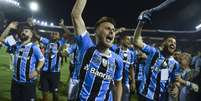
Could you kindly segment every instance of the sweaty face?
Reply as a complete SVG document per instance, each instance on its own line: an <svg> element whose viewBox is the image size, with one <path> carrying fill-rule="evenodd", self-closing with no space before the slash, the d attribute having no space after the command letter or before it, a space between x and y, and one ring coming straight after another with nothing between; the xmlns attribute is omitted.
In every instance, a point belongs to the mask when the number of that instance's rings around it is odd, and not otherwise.
<svg viewBox="0 0 201 101"><path fill-rule="evenodd" d="M113 24L108 22L105 22L101 24L97 27L96 31L96 35L97 45L104 46L102 47L110 48L112 45L113 41L115 37L115 32L114 34L115 29Z"/></svg>
<svg viewBox="0 0 201 101"><path fill-rule="evenodd" d="M57 32L53 32L55 33L51 33L51 39L56 41L57 40L60 38L60 34Z"/></svg>
<svg viewBox="0 0 201 101"><path fill-rule="evenodd" d="M176 49L176 40L173 38L169 38L165 40L164 44L164 48L169 54L173 54Z"/></svg>
<svg viewBox="0 0 201 101"><path fill-rule="evenodd" d="M24 41L28 41L27 40L32 38L33 34L31 30L29 29L23 29L23 30L20 34L20 40L24 42Z"/></svg>

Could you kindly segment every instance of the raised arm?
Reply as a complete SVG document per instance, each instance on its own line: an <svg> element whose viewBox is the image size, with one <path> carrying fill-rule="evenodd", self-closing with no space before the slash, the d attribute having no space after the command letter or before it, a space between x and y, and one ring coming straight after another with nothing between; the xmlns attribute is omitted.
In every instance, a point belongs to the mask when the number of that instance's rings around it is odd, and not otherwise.
<svg viewBox="0 0 201 101"><path fill-rule="evenodd" d="M123 32L127 30L126 29L125 27L122 27L118 29L115 31L115 34L118 34Z"/></svg>
<svg viewBox="0 0 201 101"><path fill-rule="evenodd" d="M75 33L78 35L85 32L86 31L86 27L84 21L82 17L82 14L86 4L87 0L76 0L76 2L72 10L71 14L71 18L75 29Z"/></svg>
<svg viewBox="0 0 201 101"><path fill-rule="evenodd" d="M144 43L143 42L141 32L142 34L142 31L144 23L146 23L150 21L151 20L150 17L151 15L149 11L148 10L144 10L146 11L143 11L140 15L138 19L139 21L136 29L134 33L134 43L137 47L141 49L142 48L143 48Z"/></svg>
<svg viewBox="0 0 201 101"><path fill-rule="evenodd" d="M66 26L64 24L64 20L62 19L61 19L59 24L63 29L65 32L65 34L70 35L75 35L71 32L70 31L67 27L66 29Z"/></svg>
<svg viewBox="0 0 201 101"><path fill-rule="evenodd" d="M134 45L141 49L142 47L143 49L143 45L144 43L143 42L141 32L142 34L143 23L144 22L140 21L139 22L134 33Z"/></svg>
<svg viewBox="0 0 201 101"><path fill-rule="evenodd" d="M18 23L16 22L11 22L1 35L0 40L1 43L9 33L11 29L17 29L17 27Z"/></svg>

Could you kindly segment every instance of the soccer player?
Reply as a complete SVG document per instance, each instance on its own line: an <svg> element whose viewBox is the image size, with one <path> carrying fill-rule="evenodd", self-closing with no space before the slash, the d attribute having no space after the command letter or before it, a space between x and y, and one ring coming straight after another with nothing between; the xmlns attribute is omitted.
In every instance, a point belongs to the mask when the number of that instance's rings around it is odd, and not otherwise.
<svg viewBox="0 0 201 101"><path fill-rule="evenodd" d="M72 13L72 18L73 24L75 28L75 33L78 35L76 39L77 39L78 44L80 51L80 55L81 53L79 60L81 63L81 68L79 76L80 81L79 83L78 100L80 101L84 101L88 100L89 101L93 100L98 101L102 100L111 101L113 100L112 93L112 89L114 88L115 90L114 97L116 101L120 101L121 100L122 90L122 81L121 83L122 75L123 64L121 58L113 52L109 50L115 37L115 23L113 19L108 17L103 17L99 20L97 22L95 26L96 38L96 44L95 46L91 39L88 32L87 32L85 24L82 18L82 13L85 7L87 0L76 0L76 2L73 8Z"/></svg>
<svg viewBox="0 0 201 101"><path fill-rule="evenodd" d="M20 27L17 24L17 22L14 22L10 23L1 36L0 40L3 41L3 40L8 34L11 29L16 29L18 30L22 33L19 34L19 37L21 41L16 43L14 53L14 59L13 66L14 64L14 69L11 86L11 100L14 101L35 101L36 99L36 79L39 74L40 70L42 67L44 63L44 57L41 52L39 47L38 47L33 43L32 42L32 37L34 32L35 34L35 30L33 33L33 28L27 24ZM17 26L20 28L18 29L17 28Z"/></svg>
<svg viewBox="0 0 201 101"><path fill-rule="evenodd" d="M67 100L70 101L75 101L77 99L79 84L78 86L79 82L79 78L78 80L80 68L81 66L79 58L82 54L78 54L80 53L80 51L75 38L75 34L73 34L66 28L64 24L64 20L62 19L61 18L60 25L68 35L65 37L69 37L67 38L71 39L70 42L70 46L66 48L65 52L64 50L64 55L65 53L67 57L68 55L71 59L69 67L70 73L70 79L68 83L67 96Z"/></svg>
<svg viewBox="0 0 201 101"><path fill-rule="evenodd" d="M144 52L148 55L147 56L146 62L144 68L145 71L143 80L140 86L140 96L141 94L140 101L146 101L150 100L159 101L167 101L168 99L168 89L171 84L176 85L175 82L175 78L177 74L178 76L179 70L179 65L177 61L172 57L173 54L176 49L176 40L174 36L170 36L164 39L161 46L161 49L160 49L153 47L150 46L144 43L142 39L141 33L143 26L144 23L149 20L150 15L149 11L143 11L139 17L139 22L135 31L134 36L134 44ZM174 89L179 89L175 86L173 86L171 94L176 93L173 91L177 91Z"/></svg>
<svg viewBox="0 0 201 101"><path fill-rule="evenodd" d="M143 79L144 70L145 62L147 58L147 55L146 54L139 50L138 49L137 58L137 59L134 65L135 67L135 74L136 84L137 94L139 94L139 90L140 90L139 86Z"/></svg>
<svg viewBox="0 0 201 101"><path fill-rule="evenodd" d="M74 101L76 100L79 86L78 84L79 84L78 74L79 74L80 67L80 63L78 59L79 57L78 58L79 54L79 48L77 44L75 43L71 44L69 47L68 46L66 50L67 54L71 59L69 67L70 71L70 79L68 85L68 89L67 93L68 91L67 97L68 101Z"/></svg>
<svg viewBox="0 0 201 101"><path fill-rule="evenodd" d="M125 35L121 34L119 36L120 46L115 49L114 47L113 50L113 51L120 56L123 60L123 77L122 81L123 87L122 85L123 90L122 97L122 101L129 101L130 99L130 95L131 91L130 90L134 91L135 89L135 81L134 74L135 76L134 71L134 60L135 56L134 51L129 49L130 47L131 42L130 44L130 42L131 40L129 36L124 34ZM131 77L131 81L130 79L129 77Z"/></svg>
<svg viewBox="0 0 201 101"><path fill-rule="evenodd" d="M59 100L58 91L58 87L60 79L60 71L62 55L62 51L61 49L64 44L65 44L65 41L62 37L60 40L60 33L58 32L54 32L50 34L50 39L49 39L42 37L38 36L40 35L35 35L38 40L39 38L41 43L42 42L45 46L45 55L44 53L45 59L45 63L41 71L40 82L40 90L42 91L43 95L43 101L48 101L48 94L49 90L51 92L53 97L53 101L57 101Z"/></svg>
<svg viewBox="0 0 201 101"><path fill-rule="evenodd" d="M180 62L181 72L181 76L176 77L176 80L181 83L180 88L179 101L187 101L191 100L190 96L189 95L190 91L194 92L198 92L199 86L193 82L196 82L191 80L193 80L193 78L192 78L194 73L196 72L194 71L190 68L191 56L189 53L183 52L182 54L181 52L180 58L181 58Z"/></svg>

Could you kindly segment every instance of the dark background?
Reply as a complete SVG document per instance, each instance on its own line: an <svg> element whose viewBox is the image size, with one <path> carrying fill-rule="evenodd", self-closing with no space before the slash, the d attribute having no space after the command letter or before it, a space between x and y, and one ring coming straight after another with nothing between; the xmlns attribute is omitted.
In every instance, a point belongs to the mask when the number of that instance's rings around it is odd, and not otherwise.
<svg viewBox="0 0 201 101"><path fill-rule="evenodd" d="M155 7L166 0L88 0L86 7L83 14L83 17L87 26L93 26L98 19L103 16L108 16L112 17L117 21L118 27L123 26L127 28L135 28L137 24L137 18L141 11ZM72 26L70 15L73 6L76 0L18 0L21 5L20 9L13 6L0 3L0 23L5 22L5 21L1 19L7 19L8 22L12 20L16 20L21 21L25 20L28 17L32 16L35 18L42 20L50 21L55 23L55 25L58 25L59 19L64 18L65 20L65 25ZM176 2L172 4L165 9L152 15L152 24L148 24L144 27L147 29L155 29L178 30L195 30L195 26L201 23L201 0L176 0ZM197 33L192 33L184 34L186 33L175 34L180 42L189 44L193 45L197 44L196 48L201 46L200 41L196 41L201 39L201 33L199 32ZM30 13L27 3L31 1L37 1L40 7L40 11L35 13ZM159 37L163 37L172 33L142 33L146 36ZM187 39L189 41L180 41L183 39ZM129 33L134 33L132 32L126 32Z"/></svg>

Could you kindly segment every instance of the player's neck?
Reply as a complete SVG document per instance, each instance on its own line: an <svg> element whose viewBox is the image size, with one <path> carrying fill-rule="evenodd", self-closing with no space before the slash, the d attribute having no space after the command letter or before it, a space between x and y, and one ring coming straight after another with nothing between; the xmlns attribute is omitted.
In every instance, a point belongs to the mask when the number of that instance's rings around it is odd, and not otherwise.
<svg viewBox="0 0 201 101"><path fill-rule="evenodd" d="M122 50L126 51L126 50L129 48L123 45L120 46Z"/></svg>
<svg viewBox="0 0 201 101"><path fill-rule="evenodd" d="M107 55L108 53L108 48L106 48L100 45L96 45L97 50L102 53Z"/></svg>
<svg viewBox="0 0 201 101"><path fill-rule="evenodd" d="M173 55L169 53L169 52L164 49L161 51L163 55L165 58L168 58Z"/></svg>
<svg viewBox="0 0 201 101"><path fill-rule="evenodd" d="M31 39L29 39L27 40L22 42L22 45L25 45L31 42Z"/></svg>

